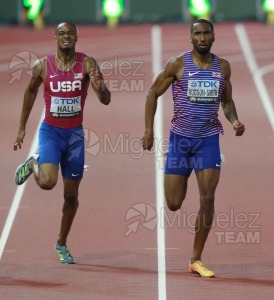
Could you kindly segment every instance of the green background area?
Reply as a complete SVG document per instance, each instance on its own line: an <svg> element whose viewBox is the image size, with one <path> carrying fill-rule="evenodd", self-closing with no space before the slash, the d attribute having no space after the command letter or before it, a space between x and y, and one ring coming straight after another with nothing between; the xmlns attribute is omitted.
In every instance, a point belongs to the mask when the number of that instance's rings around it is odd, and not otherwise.
<svg viewBox="0 0 274 300"><path fill-rule="evenodd" d="M187 22L186 15L187 0L124 0L125 4L125 11L121 21L124 23L139 23L150 22L154 23L169 22ZM46 20L48 24L56 24L62 21L68 20L72 22L88 24L102 23L105 21L101 10L101 0L45 0L44 8L46 15ZM263 14L259 10L260 0L212 0L213 12L213 20L220 21L257 20ZM22 9L21 0L0 0L0 24L18 24L20 17L20 12Z"/></svg>

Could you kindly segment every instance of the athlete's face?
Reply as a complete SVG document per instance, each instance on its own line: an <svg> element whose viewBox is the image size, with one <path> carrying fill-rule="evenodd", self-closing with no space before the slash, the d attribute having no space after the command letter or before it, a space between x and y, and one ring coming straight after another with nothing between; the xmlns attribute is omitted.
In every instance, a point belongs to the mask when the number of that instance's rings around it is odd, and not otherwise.
<svg viewBox="0 0 274 300"><path fill-rule="evenodd" d="M194 48L199 54L204 55L210 52L210 50L215 39L215 36L210 24L204 23L196 23L192 26L191 33L191 44L192 42Z"/></svg>
<svg viewBox="0 0 274 300"><path fill-rule="evenodd" d="M77 41L78 35L77 37L77 32L75 28L72 24L67 23L63 23L59 25L56 30L56 36L55 36L58 48L63 50L68 49L74 49Z"/></svg>

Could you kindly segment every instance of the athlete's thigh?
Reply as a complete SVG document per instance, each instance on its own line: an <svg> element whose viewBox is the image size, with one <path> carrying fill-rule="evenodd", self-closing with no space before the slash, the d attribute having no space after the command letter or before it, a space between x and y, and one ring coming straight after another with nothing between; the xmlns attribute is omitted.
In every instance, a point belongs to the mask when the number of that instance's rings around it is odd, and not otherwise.
<svg viewBox="0 0 274 300"><path fill-rule="evenodd" d="M171 202L180 206L181 206L182 203L186 195L187 189L187 184L189 176L173 174L165 174L164 177L164 185L166 201L170 203L172 203Z"/></svg>
<svg viewBox="0 0 274 300"><path fill-rule="evenodd" d="M198 184L201 197L202 196L213 197L215 193L216 188L218 184L220 176L220 170L213 168L209 168L198 172L196 174Z"/></svg>
<svg viewBox="0 0 274 300"><path fill-rule="evenodd" d="M38 155L39 153L38 161L38 165L47 164L54 164L58 166L60 162L62 153L63 149L64 151L65 144L62 138L62 135L60 135L60 129L55 127L51 126L44 122L42 122L39 132ZM49 169L45 166L45 171Z"/></svg>
<svg viewBox="0 0 274 300"><path fill-rule="evenodd" d="M81 127L74 130L71 130L72 133L68 141L67 149L66 149L65 153L63 153L61 161L61 168L62 174L64 178L74 180L72 181L81 180L83 176L84 166L84 160L85 156L84 149L84 133L82 127Z"/></svg>
<svg viewBox="0 0 274 300"><path fill-rule="evenodd" d="M165 166L165 173L166 175L170 174L175 175L189 176L193 170L191 154L191 141L189 138L181 136L176 134L171 131L170 134L169 143L166 161Z"/></svg>
<svg viewBox="0 0 274 300"><path fill-rule="evenodd" d="M220 171L221 162L221 158L219 140L219 135L213 135L211 136L205 137L197 140L196 146L193 150L192 165L196 173L197 173L205 169L209 169L210 168L215 169Z"/></svg>
<svg viewBox="0 0 274 300"><path fill-rule="evenodd" d="M58 174L59 166L55 164L51 163L44 163L39 165L39 177L41 182L51 182L54 186L57 182L58 178Z"/></svg>
<svg viewBox="0 0 274 300"><path fill-rule="evenodd" d="M40 182L47 183L51 182L53 186L57 183L58 175L59 164L61 159L62 151L64 146L64 142L58 132L60 129L53 127L49 125L44 122L42 122L39 132L38 154L39 154L38 160L37 162L39 166L39 174Z"/></svg>

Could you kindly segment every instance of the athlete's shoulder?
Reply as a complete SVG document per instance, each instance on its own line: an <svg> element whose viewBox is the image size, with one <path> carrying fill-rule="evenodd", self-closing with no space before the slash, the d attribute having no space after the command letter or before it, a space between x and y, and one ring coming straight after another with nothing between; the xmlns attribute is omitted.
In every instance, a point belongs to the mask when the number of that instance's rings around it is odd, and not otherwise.
<svg viewBox="0 0 274 300"><path fill-rule="evenodd" d="M223 58L219 58L220 64L223 66L230 66L230 63L228 62L229 61Z"/></svg>
<svg viewBox="0 0 274 300"><path fill-rule="evenodd" d="M222 58L217 55L213 53L211 53L212 56L214 60L219 61L220 64L223 65L229 65L229 63L226 59Z"/></svg>
<svg viewBox="0 0 274 300"><path fill-rule="evenodd" d="M40 58L35 61L32 68L32 76L36 78L38 77L42 77L43 78L45 73L47 58L48 57L42 57L44 58Z"/></svg>
<svg viewBox="0 0 274 300"><path fill-rule="evenodd" d="M99 69L99 65L95 58L90 56L87 56L87 54L84 58L84 62L86 73L88 73L89 74L92 69Z"/></svg>
<svg viewBox="0 0 274 300"><path fill-rule="evenodd" d="M172 56L168 61L167 64L174 65L183 65L184 61L184 53L180 54L176 56Z"/></svg>
<svg viewBox="0 0 274 300"><path fill-rule="evenodd" d="M84 57L84 61L90 64L97 64L97 63L96 59L90 56L86 55Z"/></svg>
<svg viewBox="0 0 274 300"><path fill-rule="evenodd" d="M40 58L36 60L35 61L33 65L33 68L37 67L41 67L41 66L45 65L45 64L47 60L47 56Z"/></svg>
<svg viewBox="0 0 274 300"><path fill-rule="evenodd" d="M183 54L179 54L181 55L174 56L170 58L169 59L166 64L164 69L166 73L177 74L178 70L180 70L184 65L184 56Z"/></svg>
<svg viewBox="0 0 274 300"><path fill-rule="evenodd" d="M223 74L226 79L229 79L231 75L231 69L229 61L223 58L221 58L217 57L219 61L221 69Z"/></svg>
<svg viewBox="0 0 274 300"><path fill-rule="evenodd" d="M87 58L85 57L89 57L84 53L80 52L76 52L78 62L79 61L83 61Z"/></svg>

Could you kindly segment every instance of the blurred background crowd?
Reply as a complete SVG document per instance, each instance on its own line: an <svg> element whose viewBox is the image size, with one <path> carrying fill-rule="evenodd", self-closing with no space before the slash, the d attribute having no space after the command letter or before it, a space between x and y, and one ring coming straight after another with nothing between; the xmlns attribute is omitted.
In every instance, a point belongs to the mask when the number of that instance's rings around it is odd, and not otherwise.
<svg viewBox="0 0 274 300"><path fill-rule="evenodd" d="M177 22L188 23L197 18L204 18L216 22L247 21L253 21L264 22L269 25L274 25L274 0L168 0L81 0L77 1L73 0L0 0L1 9L0 12L0 25L16 25L29 26L35 29L42 29L44 26L58 23L67 20L79 24L104 24L110 28L114 28L122 24L139 23L152 23Z"/></svg>

